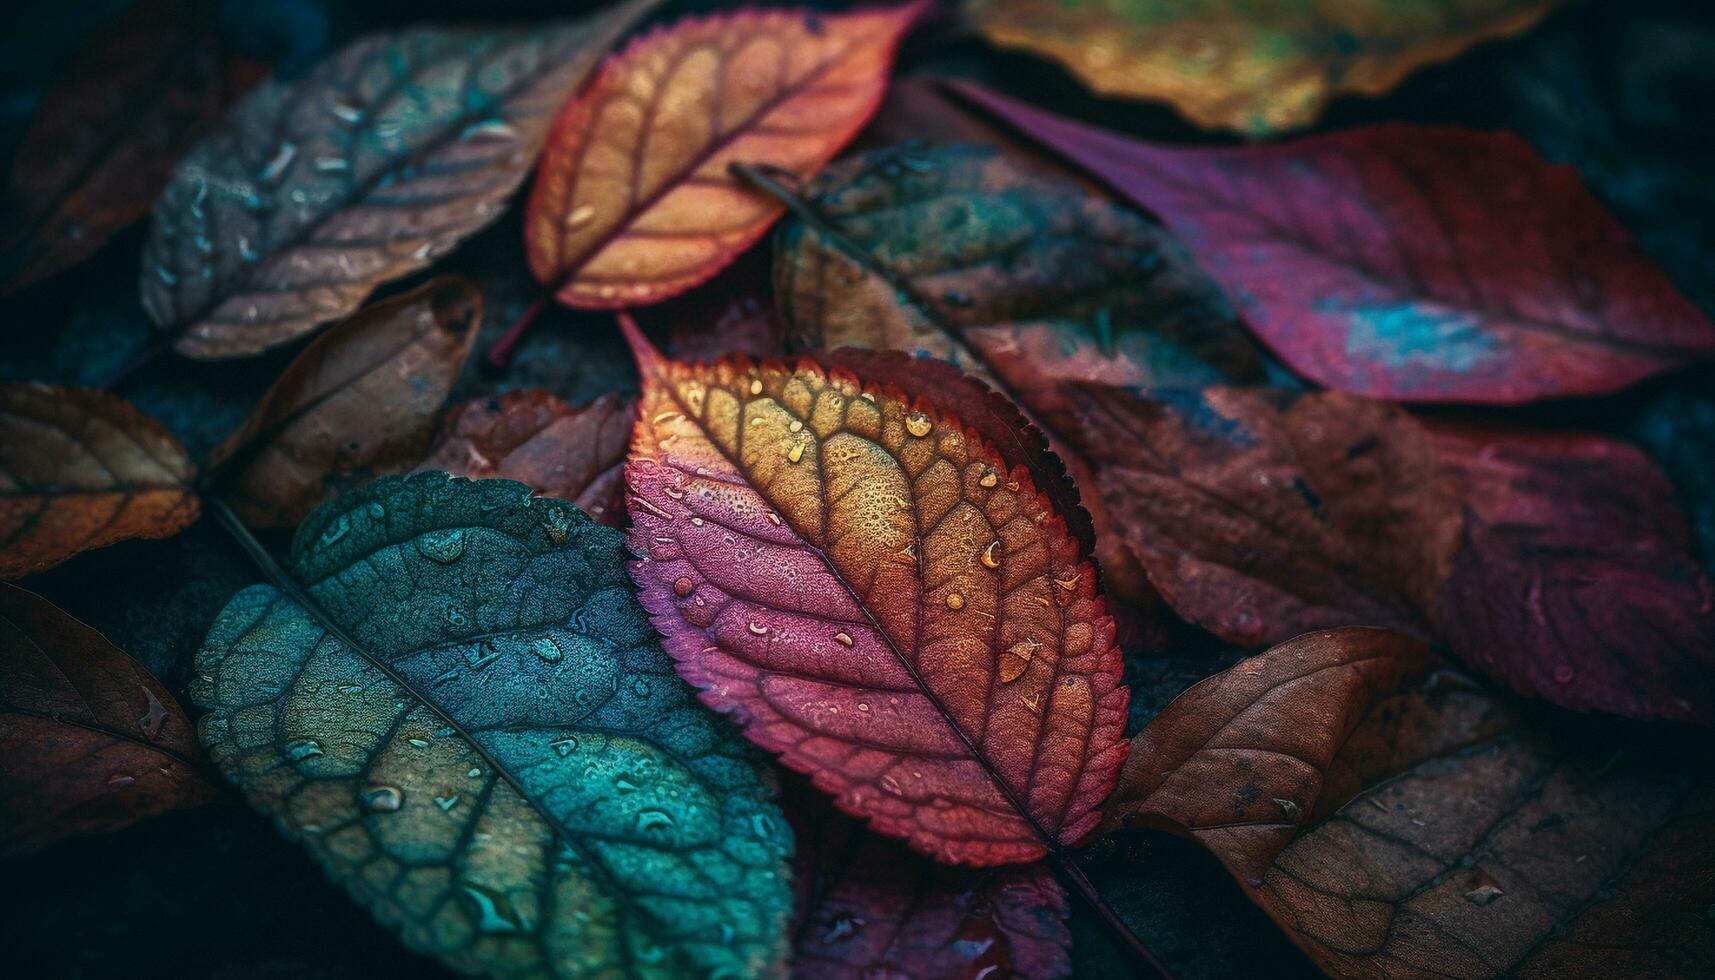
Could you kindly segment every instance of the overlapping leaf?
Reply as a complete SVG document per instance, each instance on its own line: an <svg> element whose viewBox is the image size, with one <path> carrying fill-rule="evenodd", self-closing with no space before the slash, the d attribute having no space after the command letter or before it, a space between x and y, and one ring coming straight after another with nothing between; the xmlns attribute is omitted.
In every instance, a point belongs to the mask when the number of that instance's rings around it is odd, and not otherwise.
<svg viewBox="0 0 1715 980"><path fill-rule="evenodd" d="M406 294L372 305L338 325L306 347L264 395L245 423L211 454L209 468L231 467L221 482L223 496L251 526L292 526L345 485L354 485L374 475L406 469L421 456L431 437L436 415L463 367L482 320L482 296L472 282L444 277Z"/></svg>
<svg viewBox="0 0 1715 980"><path fill-rule="evenodd" d="M689 19L640 39L606 64L590 86L562 110L534 184L525 225L531 270L566 305L614 309L660 301L708 279L759 238L783 210L778 201L747 187L728 171L733 162L763 163L808 178L845 145L879 105L897 45L927 4L918 0L903 6L838 15L753 9Z"/></svg>
<svg viewBox="0 0 1715 980"><path fill-rule="evenodd" d="M1174 148L1142 143L1058 117L962 82L959 91L1100 177L1175 228L1207 271L1225 286L1259 336L1295 370L1324 386L1406 401L1500 403L1607 393L1715 352L1715 325L1672 286L1570 170L1548 164L1518 137L1442 127L1387 125L1244 148Z"/></svg>
<svg viewBox="0 0 1715 980"><path fill-rule="evenodd" d="M620 537L562 501L534 498L522 484L421 474L381 479L316 511L297 532L289 568L302 592L256 585L235 597L211 629L190 694L206 710L200 733L217 765L405 943L465 971L511 976L770 974L784 953L791 834L742 741L692 700L656 641L625 577Z"/></svg>
<svg viewBox="0 0 1715 980"><path fill-rule="evenodd" d="M170 693L142 666L95 631L34 594L0 582L0 857L16 857L73 835L113 831L144 818L204 802L214 795L214 787L205 780L191 723Z"/></svg>
<svg viewBox="0 0 1715 980"><path fill-rule="evenodd" d="M1336 976L1404 975L1525 976L1699 975L1715 962L1708 924L1697 921L1712 896L1704 867L1715 796L1693 777L1567 748L1502 702L1437 665L1416 642L1384 631L1353 629L1302 636L1192 688L1139 734L1115 806L1140 820L1177 828L1208 845L1252 896L1323 969Z"/></svg>
<svg viewBox="0 0 1715 980"><path fill-rule="evenodd" d="M635 582L682 675L703 691L703 701L740 718L748 736L806 773L846 811L944 861L991 865L1031 860L1086 837L1122 757L1126 691L1119 683L1120 659L1091 567L1025 466L1008 467L998 451L939 404L805 360L791 366L738 358L698 365L664 362L631 327L646 388L626 472Z"/></svg>
<svg viewBox="0 0 1715 980"><path fill-rule="evenodd" d="M978 27L996 44L1037 52L1062 62L1095 90L1106 95L1167 100L1198 125L1263 135L1312 123L1332 96L1346 94L1381 95L1420 67L1454 57L1473 44L1519 32L1534 24L1555 5L1555 0L1365 0L1332 4L1303 0L1255 4L1216 0L1082 0L1074 5L1050 0L967 0L966 6Z"/></svg>
<svg viewBox="0 0 1715 980"><path fill-rule="evenodd" d="M90 37L73 56L60 83L47 91L13 157L7 194L3 251L6 290L16 289L57 273L95 252L114 233L144 216L184 150L217 122L220 112L260 78L261 66L239 61L220 37L213 22L212 4L190 0L146 0L128 6Z"/></svg>
<svg viewBox="0 0 1715 980"><path fill-rule="evenodd" d="M193 488L195 471L182 446L165 428L120 399L97 391L19 382L0 384L0 578L15 578L51 567L81 552L131 538L161 538L175 533L197 519L201 507Z"/></svg>
<svg viewBox="0 0 1715 980"><path fill-rule="evenodd" d="M624 518L622 469L635 412L634 400L606 394L587 406L573 408L548 390L525 390L457 405L447 412L431 453L418 469L444 471L471 478L502 478L521 482L541 495L570 501L600 523L618 527Z"/></svg>
<svg viewBox="0 0 1715 980"><path fill-rule="evenodd" d="M181 165L157 204L141 277L145 306L184 355L201 358L239 357L273 347L354 311L375 286L422 267L492 220L535 159L553 114L609 45L660 0L631 0L583 22L501 29L423 27L358 39L293 85L270 81L249 97Z"/></svg>

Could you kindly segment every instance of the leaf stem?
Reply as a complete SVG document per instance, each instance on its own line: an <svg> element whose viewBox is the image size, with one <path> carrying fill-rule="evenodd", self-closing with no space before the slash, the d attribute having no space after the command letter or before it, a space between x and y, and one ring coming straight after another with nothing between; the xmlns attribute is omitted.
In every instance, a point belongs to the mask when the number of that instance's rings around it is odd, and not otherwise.
<svg viewBox="0 0 1715 980"><path fill-rule="evenodd" d="M1075 852L1055 851L1050 855L1050 863L1102 920L1111 933L1125 945L1136 960L1143 964L1160 980L1173 980L1173 976L1167 968L1104 900L1097 888L1080 867Z"/></svg>
<svg viewBox="0 0 1715 980"><path fill-rule="evenodd" d="M535 300L507 329L504 334L489 346L484 355L485 362L492 370L501 371L508 367L518 345L527 334L530 328L546 307L551 295L544 293Z"/></svg>

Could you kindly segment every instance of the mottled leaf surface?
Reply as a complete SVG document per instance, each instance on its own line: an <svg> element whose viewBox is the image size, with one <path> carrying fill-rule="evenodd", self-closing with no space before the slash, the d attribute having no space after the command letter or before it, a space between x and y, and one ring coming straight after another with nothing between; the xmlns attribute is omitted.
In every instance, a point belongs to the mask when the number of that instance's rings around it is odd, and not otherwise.
<svg viewBox="0 0 1715 980"><path fill-rule="evenodd" d="M446 413L432 451L418 469L443 471L471 478L502 478L521 482L543 496L569 500L600 523L617 526L625 519L622 470L635 412L635 401L611 393L586 406L574 408L548 390L531 389L456 405Z"/></svg>
<svg viewBox="0 0 1715 980"><path fill-rule="evenodd" d="M1139 735L1134 756L1151 819L1176 824L1211 848L1250 895L1318 965L1332 975L1578 976L1700 975L1715 961L1715 931L1703 913L1715 893L1702 862L1715 800L1692 776L1622 760L1607 744L1592 753L1562 742L1512 708L1445 669L1418 670L1428 653L1381 630L1345 630L1296 639L1192 688Z"/></svg>
<svg viewBox="0 0 1715 980"><path fill-rule="evenodd" d="M965 0L975 25L995 44L1040 54L1061 62L1089 86L1104 95L1168 101L1202 128L1238 130L1256 137L1313 123L1331 97L1344 94L1381 95L1420 67L1455 57L1473 44L1523 31L1553 8L1555 0L1362 0L1333 4L1302 0L1254 4L1215 0Z"/></svg>
<svg viewBox="0 0 1715 980"><path fill-rule="evenodd" d="M209 800L216 790L205 778L191 722L171 694L140 664L95 631L34 594L0 582L0 857L24 855L72 835L111 832L146 818Z"/></svg>
<svg viewBox="0 0 1715 980"><path fill-rule="evenodd" d="M986 869L951 868L936 864L894 842L863 831L862 824L834 812L819 799L798 808L799 874L804 894L796 934L792 976L798 980L872 980L879 975L902 980L1012 976L1051 980L1070 974L1068 898L1045 863Z"/></svg>
<svg viewBox="0 0 1715 980"><path fill-rule="evenodd" d="M186 357L223 358L255 354L353 312L375 286L421 268L493 219L535 159L553 114L610 44L660 0L630 0L586 21L513 28L420 27L359 38L295 83L266 82L181 164L158 202L143 260L142 287L145 307Z"/></svg>
<svg viewBox="0 0 1715 980"><path fill-rule="evenodd" d="M312 513L294 539L289 572L338 631L274 586L254 586L235 597L209 632L191 697L208 711L199 729L213 759L247 796L410 947L466 971L501 976L675 976L711 972L766 976L784 955L791 834L741 739L690 699L631 593L619 533L596 525L566 502L532 497L522 484L421 474L381 479Z"/></svg>
<svg viewBox="0 0 1715 980"><path fill-rule="evenodd" d="M1459 658L1519 691L1572 708L1715 723L1715 588L1692 552L1690 528L1678 509L1672 486L1646 455L1632 446L1596 435L1442 426L1435 431L1438 455L1463 485L1469 512L1464 544L1432 611L1439 631Z"/></svg>
<svg viewBox="0 0 1715 980"><path fill-rule="evenodd" d="M7 191L4 235L0 237L8 292L55 274L94 253L117 231L144 216L181 155L195 139L214 126L224 108L260 78L261 67L238 60L218 34L211 4L194 0L146 0L129 5L90 36L72 56L60 81L46 92L13 157Z"/></svg>
<svg viewBox="0 0 1715 980"><path fill-rule="evenodd" d="M695 365L663 361L631 327L645 387L626 475L639 596L685 676L711 705L736 716L749 737L806 773L846 811L944 861L988 865L1029 861L1087 836L1123 756L1126 691L1119 683L1120 657L1091 566L1024 466L1008 468L999 453L936 402L805 359L791 365L738 358Z"/></svg>
<svg viewBox="0 0 1715 980"><path fill-rule="evenodd" d="M526 242L531 270L564 304L589 308L615 308L655 303L707 280L762 236L784 208L778 201L745 185L728 170L732 162L763 163L803 178L811 176L848 143L879 105L899 41L926 7L925 0L833 16L806 11L753 9L689 18L638 39L605 64L590 86L562 110L539 166L526 217Z"/></svg>
<svg viewBox="0 0 1715 980"><path fill-rule="evenodd" d="M201 505L192 487L195 471L182 446L164 427L115 396L89 390L21 382L0 383L0 577L15 578L48 568L81 552L131 538L158 538L172 535L197 519Z"/></svg>
<svg viewBox="0 0 1715 980"><path fill-rule="evenodd" d="M1149 392L1099 385L1068 385L1065 390L1070 409L1059 429L1098 464L1094 482L1117 532L1179 615L1231 642L1248 646L1280 641L1307 630L1355 624L1395 627L1428 636L1427 607L1455 557L1463 518L1457 483L1444 474L1427 431L1398 408L1337 392L1301 393L1264 389L1212 388L1199 392Z"/></svg>
<svg viewBox="0 0 1715 980"><path fill-rule="evenodd" d="M1715 325L1676 289L1568 168L1549 164L1528 144L1511 134L1392 124L1243 148L1177 148L1144 143L1057 117L970 84L958 83L958 91L1086 168L1161 218L1181 236L1204 268L1226 288L1258 335L1296 371L1324 386L1403 401L1505 403L1613 392L1657 373L1715 354Z"/></svg>
<svg viewBox="0 0 1715 980"><path fill-rule="evenodd" d="M220 482L222 497L251 526L291 526L344 486L351 486L375 475L407 469L422 455L431 438L437 414L462 369L482 320L482 294L472 282L449 277L432 281L407 294L373 304L339 324L307 346L263 396L247 421L212 453L208 466L231 468Z"/></svg>

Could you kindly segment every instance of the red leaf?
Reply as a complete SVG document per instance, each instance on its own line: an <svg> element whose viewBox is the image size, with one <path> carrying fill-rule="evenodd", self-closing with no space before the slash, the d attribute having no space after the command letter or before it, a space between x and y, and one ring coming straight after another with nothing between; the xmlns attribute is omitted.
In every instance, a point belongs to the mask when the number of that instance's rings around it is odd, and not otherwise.
<svg viewBox="0 0 1715 980"><path fill-rule="evenodd" d="M778 201L747 186L728 171L734 162L764 163L809 178L847 144L879 105L898 42L928 5L917 0L904 6L827 16L807 11L746 9L685 20L643 36L605 63L593 82L561 111L539 166L526 217L526 244L532 272L567 306L615 309L658 302L709 279L757 240L784 209Z"/></svg>
<svg viewBox="0 0 1715 980"><path fill-rule="evenodd" d="M1522 692L1572 708L1715 723L1715 590L1690 551L1691 534L1667 480L1639 449L1599 436L1440 426L1435 442L1446 467L1463 480L1469 515L1464 545L1432 611L1440 632L1460 658Z"/></svg>
<svg viewBox="0 0 1715 980"><path fill-rule="evenodd" d="M570 501L601 523L620 527L624 520L622 467L635 411L635 402L615 394L605 395L588 405L575 409L545 389L508 392L498 398L478 399L448 409L433 450L417 470L439 470L474 479L501 478L520 481L541 495Z"/></svg>
<svg viewBox="0 0 1715 980"><path fill-rule="evenodd" d="M846 810L942 861L989 865L1027 861L1078 842L1092 829L1122 757L1126 691L1119 683L1120 658L1092 569L1026 467L1010 468L1001 454L943 404L803 359L792 366L737 358L697 365L663 362L627 321L645 385L626 476L640 596L685 677L712 707L734 713L749 737L808 774Z"/></svg>
<svg viewBox="0 0 1715 980"><path fill-rule="evenodd" d="M1571 169L1550 164L1517 136L1440 127L1385 125L1244 148L1178 148L1147 144L1060 118L962 81L956 90L1089 170L1170 224L1241 306L1255 330L1292 368L1321 384L1374 396L1425 402L1509 403L1616 391L1648 376L1715 353L1715 328L1636 247L1623 227L1586 191Z"/></svg>
<svg viewBox="0 0 1715 980"><path fill-rule="evenodd" d="M145 668L93 630L32 593L0 583L0 858L24 855L68 836L115 831L141 819L208 801L215 793L201 771L201 754L191 722L169 692Z"/></svg>

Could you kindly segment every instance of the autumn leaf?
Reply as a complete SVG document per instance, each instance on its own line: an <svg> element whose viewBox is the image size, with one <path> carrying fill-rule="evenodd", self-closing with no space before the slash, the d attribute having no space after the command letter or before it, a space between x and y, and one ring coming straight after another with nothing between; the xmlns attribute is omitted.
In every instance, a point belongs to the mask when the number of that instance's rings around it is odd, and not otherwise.
<svg viewBox="0 0 1715 980"><path fill-rule="evenodd" d="M978 978L1002 976L1050 980L1070 974L1068 898L1045 863L972 870L938 865L885 838L863 832L862 824L835 812L819 798L794 809L799 846L798 877L803 893L792 970L794 980L868 980L875 977Z"/></svg>
<svg viewBox="0 0 1715 980"><path fill-rule="evenodd" d="M898 42L926 8L926 0L839 15L754 9L690 18L635 40L624 52L609 59L592 83L562 110L537 172L526 216L526 244L532 273L567 306L615 309L658 302L708 279L762 236L783 209L777 201L748 187L727 171L733 162L763 163L808 178L848 142L879 105Z"/></svg>
<svg viewBox="0 0 1715 980"><path fill-rule="evenodd" d="M749 737L808 775L847 812L945 862L990 865L1029 861L1077 843L1092 829L1122 757L1126 691L1119 683L1120 657L1092 569L1024 465L1009 467L994 448L938 403L810 361L756 363L741 357L696 366L663 361L626 319L645 387L626 475L639 595L684 676L711 706L734 715Z"/></svg>
<svg viewBox="0 0 1715 980"><path fill-rule="evenodd" d="M212 5L196 0L141 0L128 6L92 34L73 55L60 82L46 92L12 158L1 255L6 256L5 289L8 293L53 275L92 255L115 233L147 214L150 204L191 142L213 127L222 111L262 77L263 67L239 60L222 40L214 24Z"/></svg>
<svg viewBox="0 0 1715 980"><path fill-rule="evenodd" d="M1715 325L1674 288L1568 168L1551 165L1517 136L1444 127L1384 125L1243 148L1184 148L1146 144L1060 118L970 84L957 83L959 92L1084 167L1162 219L1181 236L1204 268L1226 288L1258 335L1295 370L1323 386L1405 401L1504 404L1617 391L1650 376L1715 354Z"/></svg>
<svg viewBox="0 0 1715 980"><path fill-rule="evenodd" d="M1155 586L1180 615L1232 643L1251 646L1283 640L1307 630L1354 624L1394 627L1430 636L1427 610L1459 548L1463 512L1458 483L1445 474L1427 431L1398 408L1335 392L1303 393L1264 389L1213 388L1198 392L1145 392L1109 386L1066 385L1068 410L1056 426L1081 450L1100 462L1093 482L1118 536L1141 563Z"/></svg>
<svg viewBox="0 0 1715 980"><path fill-rule="evenodd" d="M170 693L141 665L95 631L34 594L0 582L0 812L0 857L18 857L74 835L112 832L145 818L207 801L216 793L203 774L191 723Z"/></svg>
<svg viewBox="0 0 1715 980"><path fill-rule="evenodd" d="M625 516L622 470L635 412L635 401L611 393L586 406L574 408L548 390L511 391L496 398L474 400L450 408L444 416L434 447L418 470L439 470L475 479L497 477L521 482L542 496L566 499L600 523L619 527Z"/></svg>
<svg viewBox="0 0 1715 980"><path fill-rule="evenodd" d="M182 447L166 428L115 396L89 390L24 382L0 382L0 578L13 579L52 567L81 552L131 538L159 538L172 535L197 520L201 508L194 489L195 470Z"/></svg>
<svg viewBox="0 0 1715 980"><path fill-rule="evenodd" d="M252 94L181 164L157 204L143 263L142 289L145 306L181 354L197 358L232 358L264 351L353 312L376 286L421 268L494 219L543 144L552 112L569 96L603 52L660 0L629 0L586 21L501 29L421 27L358 39L293 84L269 82Z"/></svg>
<svg viewBox="0 0 1715 980"><path fill-rule="evenodd" d="M1260 136L1311 124L1334 95L1382 95L1420 67L1451 59L1473 45L1527 30L1555 6L1554 0L1365 0L1336 4L1311 3L1235 4L1224 0L966 0L969 17L994 44L1037 53L1058 61L1102 95L1168 101L1199 126Z"/></svg>
<svg viewBox="0 0 1715 980"><path fill-rule="evenodd" d="M498 480L473 482L433 473L381 479L320 508L298 529L288 567L292 581L252 587L236 595L210 630L189 693L207 711L199 732L217 766L405 944L462 971L504 976L771 974L785 952L791 834L745 743L690 698L632 595L619 532L598 526L566 502L533 497L524 485Z"/></svg>
<svg viewBox="0 0 1715 980"><path fill-rule="evenodd" d="M1302 636L1193 687L1139 734L1113 807L1134 820L1174 827L1204 843L1224 862L1248 894L1325 970L1335 976L1413 975L1532 976L1697 975L1711 960L1706 924L1695 924L1712 896L1703 869L1715 796L1686 775L1629 762L1617 765L1610 749L1587 758L1509 706L1442 667L1416 641L1380 630L1348 629Z"/></svg>
<svg viewBox="0 0 1715 980"><path fill-rule="evenodd" d="M409 293L371 305L326 332L305 348L264 395L245 423L210 454L209 469L229 468L220 482L222 496L249 525L260 527L291 526L340 490L376 475L408 469L426 450L442 403L458 378L482 320L482 296L474 283L448 276L430 282Z"/></svg>
<svg viewBox="0 0 1715 980"><path fill-rule="evenodd" d="M1432 617L1454 652L1468 664L1524 693L1575 709L1715 723L1715 588L1691 552L1691 530L1679 511L1672 486L1646 455L1629 445L1596 435L1441 425L1434 435L1438 456L1463 485L1469 513L1464 545L1435 601Z"/></svg>

